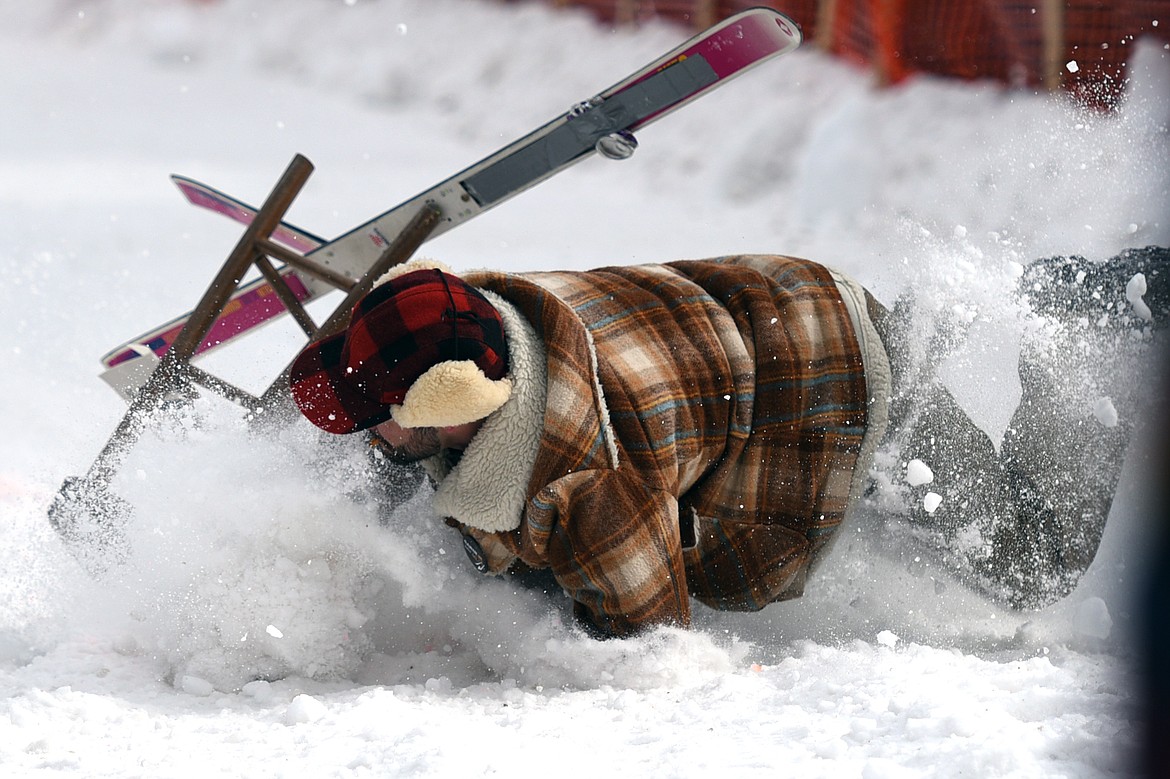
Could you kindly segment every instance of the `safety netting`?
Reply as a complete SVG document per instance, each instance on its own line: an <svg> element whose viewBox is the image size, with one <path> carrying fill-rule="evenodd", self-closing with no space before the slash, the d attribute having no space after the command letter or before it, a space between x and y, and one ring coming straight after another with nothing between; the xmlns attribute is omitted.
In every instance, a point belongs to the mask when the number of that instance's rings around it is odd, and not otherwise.
<svg viewBox="0 0 1170 779"><path fill-rule="evenodd" d="M966 79L992 79L1014 88L1064 89L1088 105L1112 107L1124 89L1127 63L1138 39L1147 36L1170 46L1170 0L545 0L553 5L585 7L607 23L633 23L654 17L674 20L698 29L750 7L770 7L789 15L801 28L806 39L825 50L872 69L881 85L898 84L920 72Z"/></svg>

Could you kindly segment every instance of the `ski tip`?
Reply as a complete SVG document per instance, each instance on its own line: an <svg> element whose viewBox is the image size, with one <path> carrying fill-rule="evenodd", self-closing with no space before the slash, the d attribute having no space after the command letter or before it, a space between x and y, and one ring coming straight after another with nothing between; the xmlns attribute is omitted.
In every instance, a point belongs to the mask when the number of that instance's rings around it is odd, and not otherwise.
<svg viewBox="0 0 1170 779"><path fill-rule="evenodd" d="M803 34L798 24L789 17L779 12L775 12L774 20L781 32L790 42L790 48L798 48L803 42Z"/></svg>
<svg viewBox="0 0 1170 779"><path fill-rule="evenodd" d="M188 177L177 174L173 174L169 177L186 199L193 204L201 192L206 192L211 189L200 182Z"/></svg>
<svg viewBox="0 0 1170 779"><path fill-rule="evenodd" d="M771 35L779 45L779 53L785 53L799 47L803 41L803 34L799 25L789 16L772 8L755 7L729 18L723 23L753 21L757 24L752 26L758 29L766 25L771 28Z"/></svg>

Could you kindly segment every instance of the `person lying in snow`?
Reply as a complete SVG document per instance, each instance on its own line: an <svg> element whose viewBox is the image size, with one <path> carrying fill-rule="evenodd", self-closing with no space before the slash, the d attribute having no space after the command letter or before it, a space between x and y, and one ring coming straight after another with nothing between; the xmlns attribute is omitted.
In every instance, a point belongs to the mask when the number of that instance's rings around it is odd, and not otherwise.
<svg viewBox="0 0 1170 779"><path fill-rule="evenodd" d="M1046 343L1063 343L1058 361L1025 349L1021 359L1022 400L998 451L938 382L920 374L907 354L908 306L887 310L854 280L814 262L784 256L748 256L571 272L454 274L439 263L417 260L391 270L355 307L347 331L307 346L291 372L291 392L302 413L319 428L340 435L370 430L381 452L397 464L421 461L435 488L433 510L459 531L475 568L489 574L548 569L573 602L575 617L595 634L622 636L656 624L689 624L692 597L716 609L753 610L799 595L847 515L866 497L875 451L881 443L928 465L934 478L906 501L913 526L931 534L958 575L1001 601L1022 608L1042 605L1068 593L1095 554L1114 493L1134 415L1129 399L1135 349L1141 349L1148 318L1169 312L1167 249L1130 250L1105 264L1056 257L1026 267L1019 287L1035 311L1064 323Z"/></svg>

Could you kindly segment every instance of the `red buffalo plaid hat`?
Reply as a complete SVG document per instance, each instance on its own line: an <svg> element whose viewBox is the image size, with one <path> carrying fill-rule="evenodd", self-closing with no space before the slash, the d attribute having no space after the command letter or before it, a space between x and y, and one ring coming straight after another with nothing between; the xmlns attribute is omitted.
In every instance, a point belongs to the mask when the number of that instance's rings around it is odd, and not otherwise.
<svg viewBox="0 0 1170 779"><path fill-rule="evenodd" d="M306 346L293 364L290 377L292 395L302 413L317 426L332 433L353 433L392 419L403 427L446 427L482 419L498 409L510 397L511 383L506 377L508 362L503 326L499 313L479 291L432 263L412 262L393 270L356 304L347 330Z"/></svg>

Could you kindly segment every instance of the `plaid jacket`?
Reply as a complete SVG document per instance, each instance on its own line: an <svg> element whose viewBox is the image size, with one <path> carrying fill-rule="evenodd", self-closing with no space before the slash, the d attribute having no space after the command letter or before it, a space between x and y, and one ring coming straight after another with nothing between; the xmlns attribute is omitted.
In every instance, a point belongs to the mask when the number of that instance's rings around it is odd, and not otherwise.
<svg viewBox="0 0 1170 779"><path fill-rule="evenodd" d="M497 574L513 568L549 569L573 600L578 618L603 634L624 635L653 624L689 624L691 596L717 609L752 610L802 593L806 574L843 518L867 420L867 390L858 343L846 309L826 268L808 261L767 255L571 272L513 274L467 273L466 280L507 300L530 321L547 352L547 396L543 430L517 529L499 533L459 526L484 558L482 568Z"/></svg>

